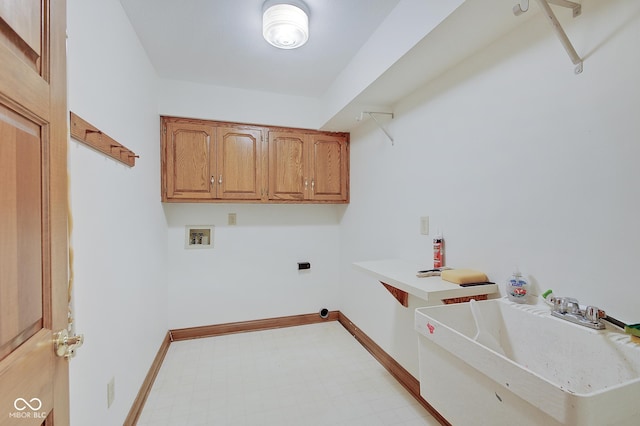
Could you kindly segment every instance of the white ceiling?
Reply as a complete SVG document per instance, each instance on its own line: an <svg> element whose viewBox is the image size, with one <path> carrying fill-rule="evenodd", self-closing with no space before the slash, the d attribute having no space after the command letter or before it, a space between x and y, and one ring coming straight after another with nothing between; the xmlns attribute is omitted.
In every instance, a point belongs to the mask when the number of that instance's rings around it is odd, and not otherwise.
<svg viewBox="0 0 640 426"><path fill-rule="evenodd" d="M305 0L310 12L310 38L307 44L298 49L280 50L267 43L262 37L261 19L264 0L120 0L152 63L161 78L249 90L312 98L321 106L323 116L318 118L318 129L348 131L360 124L355 118L363 111L392 111L398 101L540 13L534 1L529 12L516 18L511 10L516 0ZM571 19L569 9L560 12L559 18Z"/></svg>
<svg viewBox="0 0 640 426"><path fill-rule="evenodd" d="M199 83L317 98L325 92L369 37L400 0L305 0L310 12L310 38L307 44L298 49L280 50L268 44L262 37L262 0L120 0L151 61L160 77Z"/></svg>

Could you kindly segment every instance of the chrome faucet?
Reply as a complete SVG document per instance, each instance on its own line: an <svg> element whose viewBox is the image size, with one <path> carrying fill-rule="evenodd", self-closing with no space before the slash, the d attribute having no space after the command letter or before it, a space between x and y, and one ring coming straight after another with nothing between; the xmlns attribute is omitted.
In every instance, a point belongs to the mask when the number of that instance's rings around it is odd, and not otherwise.
<svg viewBox="0 0 640 426"><path fill-rule="evenodd" d="M573 298L563 297L554 297L552 301L552 307L551 314L556 317L581 325L594 329L601 330L605 328L605 324L601 320L606 317L606 313L594 306L588 306L583 310L581 309L577 300Z"/></svg>

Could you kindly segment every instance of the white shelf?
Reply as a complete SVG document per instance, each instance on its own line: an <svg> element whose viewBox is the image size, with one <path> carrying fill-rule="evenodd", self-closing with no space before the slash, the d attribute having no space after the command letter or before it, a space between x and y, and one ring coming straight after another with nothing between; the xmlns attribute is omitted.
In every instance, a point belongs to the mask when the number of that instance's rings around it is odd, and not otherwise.
<svg viewBox="0 0 640 426"><path fill-rule="evenodd" d="M493 284L465 287L445 281L438 277L417 277L416 273L420 270L429 269L424 265L398 259L384 259L386 260L366 261L353 263L354 267L372 276L382 283L389 285L433 304L443 304L441 300L498 293L498 284Z"/></svg>

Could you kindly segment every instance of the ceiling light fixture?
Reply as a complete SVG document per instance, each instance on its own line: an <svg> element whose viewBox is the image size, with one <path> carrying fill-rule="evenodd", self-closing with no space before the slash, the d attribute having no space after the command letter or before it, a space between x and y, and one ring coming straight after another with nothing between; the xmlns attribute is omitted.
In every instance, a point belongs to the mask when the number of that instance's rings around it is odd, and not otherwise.
<svg viewBox="0 0 640 426"><path fill-rule="evenodd" d="M263 36L267 42L276 47L282 49L292 49L300 47L306 43L309 37L308 16L308 10L305 4L300 1L275 1L269 0L264 3L263 10Z"/></svg>

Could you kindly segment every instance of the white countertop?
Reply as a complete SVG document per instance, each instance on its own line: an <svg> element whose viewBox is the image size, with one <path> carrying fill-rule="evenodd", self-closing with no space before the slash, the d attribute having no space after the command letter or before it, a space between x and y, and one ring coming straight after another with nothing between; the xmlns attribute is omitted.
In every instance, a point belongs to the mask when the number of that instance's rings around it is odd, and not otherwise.
<svg viewBox="0 0 640 426"><path fill-rule="evenodd" d="M430 269L426 265L398 259L385 259L383 260L355 262L354 267L374 277L378 280L426 301L437 304L446 299L497 293L498 289L497 284L484 285L465 287L442 280L439 276L431 277L416 277L418 270Z"/></svg>

